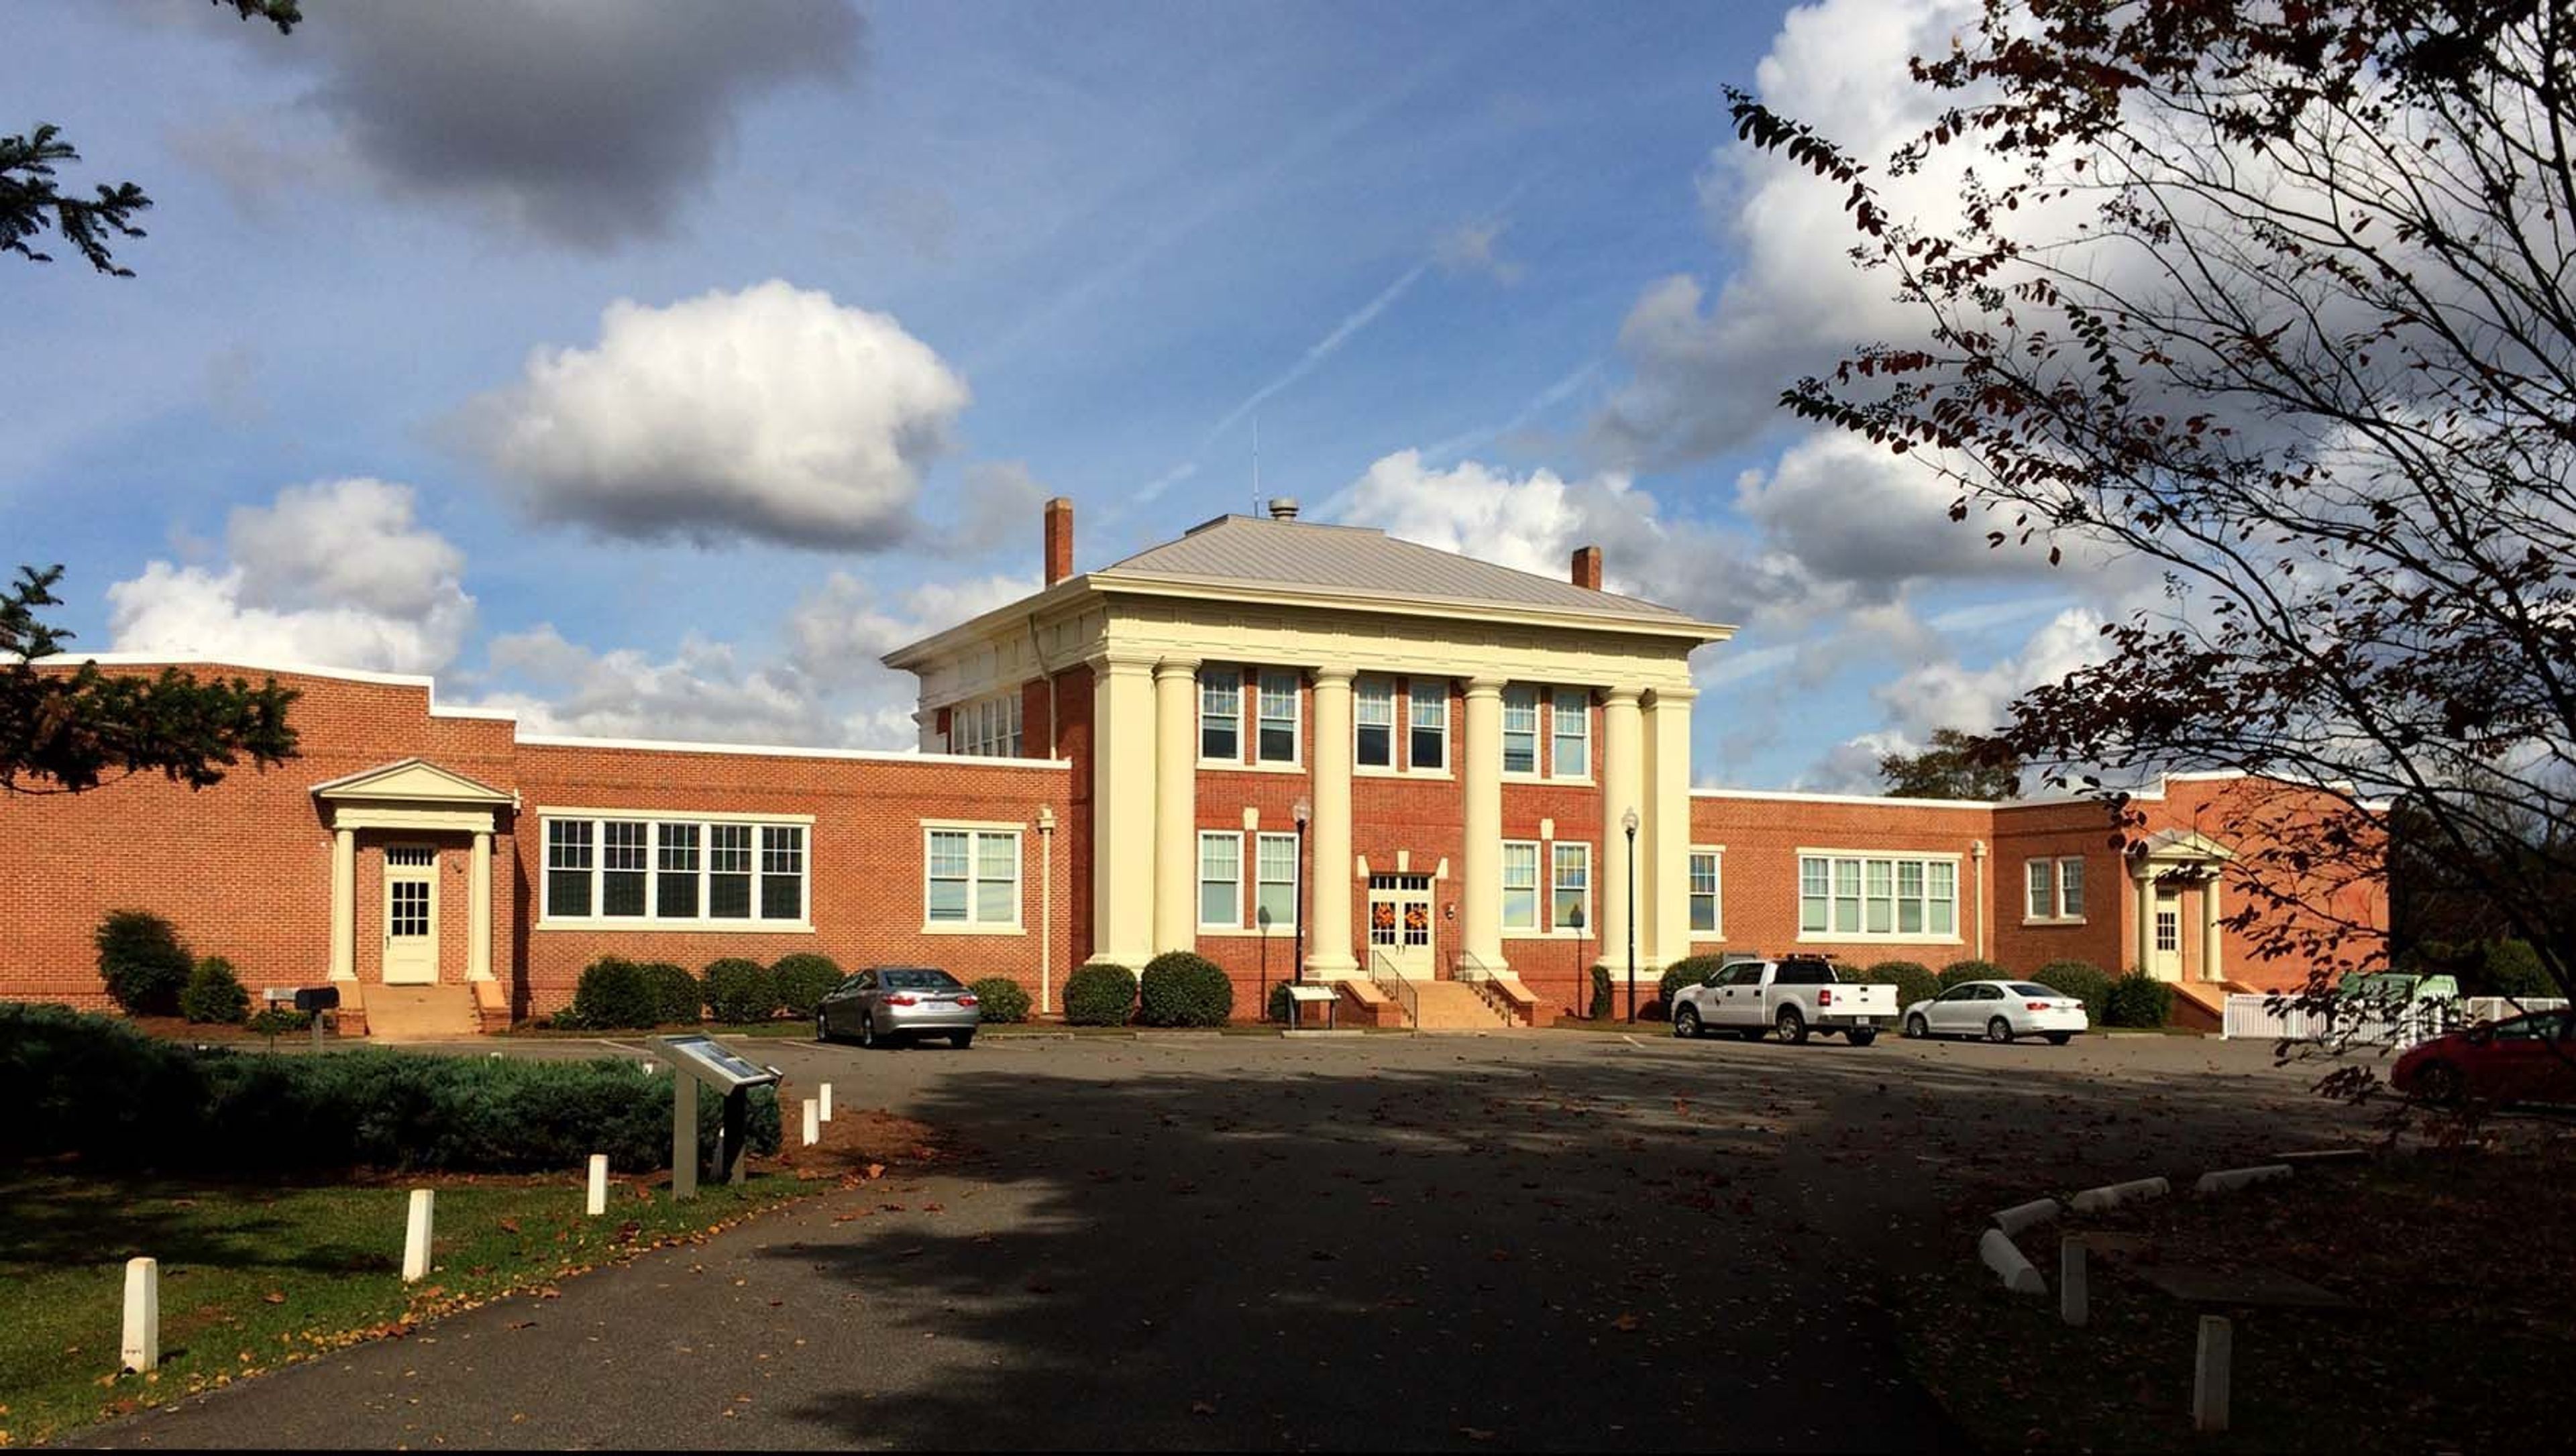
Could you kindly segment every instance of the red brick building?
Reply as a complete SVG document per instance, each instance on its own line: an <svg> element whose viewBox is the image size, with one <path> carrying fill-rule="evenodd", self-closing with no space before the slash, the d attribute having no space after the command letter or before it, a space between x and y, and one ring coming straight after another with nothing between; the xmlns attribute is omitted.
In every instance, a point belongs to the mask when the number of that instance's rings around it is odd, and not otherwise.
<svg viewBox="0 0 2576 1456"><path fill-rule="evenodd" d="M2229 988L2296 985L2307 965L2255 962L2243 937L2218 926L2246 780L2175 776L2136 799L2147 823L2124 852L2099 804L1944 802L1691 788L1689 658L1732 631L1601 589L1597 551L1558 582L1343 527L1229 516L1105 570L1072 574L1070 506L1049 506L1045 589L888 656L922 678L918 753L555 738L520 733L510 713L439 706L429 679L228 662L193 665L294 687L299 758L198 792L139 776L78 795L0 800L0 996L104 1007L89 935L110 910L150 909L259 987L339 983L353 1020L492 1027L566 1005L584 967L603 954L684 964L820 950L848 967L909 962L1017 979L1049 1010L1072 966L1194 949L1229 971L1240 1017L1258 1016L1263 985L1299 975L1338 984L1362 1018L1542 1020L1587 1004L1594 964L1625 984L1632 935L1641 985L1684 954L1823 950L1850 961L1991 959L2018 973L2061 958L2153 971L2207 1004Z"/></svg>

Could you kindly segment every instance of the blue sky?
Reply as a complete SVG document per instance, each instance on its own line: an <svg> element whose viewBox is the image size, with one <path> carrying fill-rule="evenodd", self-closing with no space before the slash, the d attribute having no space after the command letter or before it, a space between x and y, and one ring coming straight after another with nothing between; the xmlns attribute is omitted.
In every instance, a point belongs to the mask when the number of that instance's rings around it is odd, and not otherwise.
<svg viewBox="0 0 2576 1456"><path fill-rule="evenodd" d="M1264 488L1341 518L1556 573L1570 545L1603 542L1613 585L1743 624L1735 643L1704 650L1696 761L1710 783L1866 788L1869 753L1978 717L2083 653L2098 602L1942 519L1947 491L1773 410L1780 386L1888 320L1880 286L1843 265L1834 198L1733 147L1720 87L1747 84L1864 142L1902 135L1904 56L1944 40L1958 7L1938 0L1830 0L1825 4L1019 6L779 0L711 9L567 1L393 9L314 0L291 38L192 0L34 6L0 58L1 131L52 121L84 152L69 181L138 180L157 201L117 280L70 261L1 263L0 489L24 559L68 563L66 620L89 649L225 651L438 674L446 698L504 704L557 731L879 744L907 737L905 682L873 665L877 651L1034 584L1040 497L1073 496L1085 568L1251 503L1255 419Z"/></svg>

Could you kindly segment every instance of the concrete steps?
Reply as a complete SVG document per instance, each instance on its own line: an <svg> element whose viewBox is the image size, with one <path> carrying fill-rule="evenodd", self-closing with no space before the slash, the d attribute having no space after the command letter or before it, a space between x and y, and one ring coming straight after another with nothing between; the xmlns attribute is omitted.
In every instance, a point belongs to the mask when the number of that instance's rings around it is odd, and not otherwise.
<svg viewBox="0 0 2576 1456"><path fill-rule="evenodd" d="M1516 1024L1472 985L1455 981L1420 981L1413 984L1418 1006L1417 1031L1470 1030L1487 1031L1507 1028Z"/></svg>
<svg viewBox="0 0 2576 1456"><path fill-rule="evenodd" d="M473 986L462 982L419 986L396 986L358 983L369 1038L379 1041L449 1040L477 1036L483 1029L483 1019Z"/></svg>

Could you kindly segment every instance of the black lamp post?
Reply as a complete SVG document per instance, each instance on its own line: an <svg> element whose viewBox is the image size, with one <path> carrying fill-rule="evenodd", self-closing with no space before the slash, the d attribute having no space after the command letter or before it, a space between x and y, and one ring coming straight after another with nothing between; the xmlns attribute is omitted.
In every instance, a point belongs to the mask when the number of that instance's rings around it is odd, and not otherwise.
<svg viewBox="0 0 2576 1456"><path fill-rule="evenodd" d="M1585 918L1584 907L1579 903L1571 909L1569 924L1577 932L1578 948L1574 965L1575 977L1574 1006L1588 1013L1588 979L1584 972Z"/></svg>
<svg viewBox="0 0 2576 1456"><path fill-rule="evenodd" d="M1265 1020L1268 1016L1269 1002L1267 987L1267 948L1272 917L1267 907L1256 905L1255 918L1259 944L1260 988L1258 1004L1262 1009L1260 1014Z"/></svg>
<svg viewBox="0 0 2576 1456"><path fill-rule="evenodd" d="M1628 941L1627 954L1627 1021L1632 1024L1636 1021L1636 897L1635 846L1640 823L1638 812L1633 806L1624 812L1621 821L1627 844L1627 883L1628 899L1627 922Z"/></svg>
<svg viewBox="0 0 2576 1456"><path fill-rule="evenodd" d="M1304 980L1304 959L1302 950L1307 896L1306 833L1312 812L1311 801L1301 795L1294 803L1292 811L1297 837L1295 903L1293 938L1295 958L1295 978L1301 985Z"/></svg>

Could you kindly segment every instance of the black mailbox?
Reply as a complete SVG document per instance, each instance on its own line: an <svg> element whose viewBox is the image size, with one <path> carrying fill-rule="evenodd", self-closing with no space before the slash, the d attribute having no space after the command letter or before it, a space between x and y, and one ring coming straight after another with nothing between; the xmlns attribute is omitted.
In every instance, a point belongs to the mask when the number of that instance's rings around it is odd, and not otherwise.
<svg viewBox="0 0 2576 1456"><path fill-rule="evenodd" d="M301 1012L313 1013L336 1010L340 1007L340 992L336 986L297 988L294 993L294 1008Z"/></svg>

